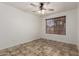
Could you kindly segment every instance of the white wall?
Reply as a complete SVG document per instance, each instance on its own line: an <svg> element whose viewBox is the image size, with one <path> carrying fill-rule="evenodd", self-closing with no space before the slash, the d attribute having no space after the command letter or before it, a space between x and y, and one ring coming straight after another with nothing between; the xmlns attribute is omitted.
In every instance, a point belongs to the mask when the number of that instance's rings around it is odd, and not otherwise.
<svg viewBox="0 0 79 59"><path fill-rule="evenodd" d="M53 14L46 16L42 19L42 32L41 35L42 33L42 38L47 38L47 39L59 41L73 44L77 44L78 40L77 39L77 9L73 9L73 10L66 11L58 13ZM45 26L46 28L45 23L46 25L45 21L46 17L48 20L48 18L59 17L60 16L66 16L66 35L62 35L50 34L46 34L45 31L46 29Z"/></svg>
<svg viewBox="0 0 79 59"><path fill-rule="evenodd" d="M40 28L41 30L40 25L40 18L35 15L33 15L27 12L26 13L17 9L7 5L0 3L0 49L8 48L9 47L22 43L29 42L27 41L36 40L34 39L40 38L40 33L39 35L40 32Z"/></svg>

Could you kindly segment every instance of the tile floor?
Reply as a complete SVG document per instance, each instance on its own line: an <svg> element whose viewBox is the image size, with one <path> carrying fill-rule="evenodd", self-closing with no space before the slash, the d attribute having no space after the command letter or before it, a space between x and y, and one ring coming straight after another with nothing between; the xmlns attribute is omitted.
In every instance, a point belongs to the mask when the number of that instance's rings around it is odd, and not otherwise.
<svg viewBox="0 0 79 59"><path fill-rule="evenodd" d="M35 40L27 43L22 44L9 48L1 50L0 51L0 55L3 56L78 56L78 52L77 47L76 45L70 44L65 43L56 41L44 39L37 39L39 40Z"/></svg>

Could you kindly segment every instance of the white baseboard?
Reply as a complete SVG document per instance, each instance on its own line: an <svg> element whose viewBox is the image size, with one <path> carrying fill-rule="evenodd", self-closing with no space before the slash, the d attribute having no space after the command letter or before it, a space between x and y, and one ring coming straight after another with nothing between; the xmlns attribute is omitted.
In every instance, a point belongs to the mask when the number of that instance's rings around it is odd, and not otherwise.
<svg viewBox="0 0 79 59"><path fill-rule="evenodd" d="M79 50L79 45L78 47L78 52Z"/></svg>

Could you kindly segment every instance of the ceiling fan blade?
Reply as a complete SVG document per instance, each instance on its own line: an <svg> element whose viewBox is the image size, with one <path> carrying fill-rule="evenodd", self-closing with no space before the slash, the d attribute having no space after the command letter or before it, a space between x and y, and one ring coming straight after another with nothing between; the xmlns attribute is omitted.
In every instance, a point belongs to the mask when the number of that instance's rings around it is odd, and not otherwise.
<svg viewBox="0 0 79 59"><path fill-rule="evenodd" d="M41 10L34 10L36 11L32 11L32 12L36 12Z"/></svg>
<svg viewBox="0 0 79 59"><path fill-rule="evenodd" d="M32 7L37 7L37 6L31 3L30 5L34 6Z"/></svg>
<svg viewBox="0 0 79 59"><path fill-rule="evenodd" d="M33 11L31 12L35 12L37 11Z"/></svg>
<svg viewBox="0 0 79 59"><path fill-rule="evenodd" d="M46 9L50 11L54 11L54 9Z"/></svg>

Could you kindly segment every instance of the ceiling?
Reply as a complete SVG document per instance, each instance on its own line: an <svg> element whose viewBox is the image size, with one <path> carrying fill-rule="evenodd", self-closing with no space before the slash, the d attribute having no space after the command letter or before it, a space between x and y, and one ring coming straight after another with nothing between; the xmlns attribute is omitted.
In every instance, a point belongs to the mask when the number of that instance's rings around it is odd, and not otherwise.
<svg viewBox="0 0 79 59"><path fill-rule="evenodd" d="M49 2L49 4L45 4L44 6L46 9L50 9L51 8L55 10L53 11L45 11L45 14L47 14L59 12L68 10L72 9L77 8L77 6L78 2ZM31 11L36 11L40 8L38 8L39 6L39 2L4 2L4 3L19 9L23 11L26 11L34 13L39 15L39 13L37 12L33 12ZM38 7L31 6L30 3L32 3L36 5Z"/></svg>

